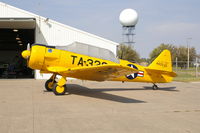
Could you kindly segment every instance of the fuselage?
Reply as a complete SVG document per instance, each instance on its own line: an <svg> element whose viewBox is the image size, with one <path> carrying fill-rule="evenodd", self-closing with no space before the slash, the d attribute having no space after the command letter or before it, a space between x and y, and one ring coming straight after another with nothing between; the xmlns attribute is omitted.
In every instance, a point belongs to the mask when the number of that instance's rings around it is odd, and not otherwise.
<svg viewBox="0 0 200 133"><path fill-rule="evenodd" d="M169 77L165 78L165 75L163 75L156 73L150 73L145 69L146 67L124 60L119 60L119 63L113 62L111 61L98 58L80 54L75 53L68 51L57 49L53 47L46 46L40 45L33 45L31 49L30 58L29 56L28 66L33 69L37 69L39 70L43 73L52 73L46 68L53 66L63 67L67 68L84 67L96 66L110 64L119 64L125 66L129 66L134 68L138 70L138 73L134 73L129 75L125 75L114 79L112 79L112 81L116 81L137 82L143 82L160 83L164 83L169 82L173 79ZM83 76L79 76L75 74L69 74L71 75L66 75L66 77L72 77L74 78L83 79Z"/></svg>

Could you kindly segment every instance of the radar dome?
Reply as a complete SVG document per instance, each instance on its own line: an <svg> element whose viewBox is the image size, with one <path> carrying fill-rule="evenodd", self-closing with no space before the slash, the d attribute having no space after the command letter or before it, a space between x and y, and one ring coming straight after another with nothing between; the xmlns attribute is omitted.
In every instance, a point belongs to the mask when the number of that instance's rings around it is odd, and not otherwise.
<svg viewBox="0 0 200 133"><path fill-rule="evenodd" d="M135 26L137 24L138 20L138 15L136 11L132 9L124 9L120 14L119 18L120 22L123 26Z"/></svg>

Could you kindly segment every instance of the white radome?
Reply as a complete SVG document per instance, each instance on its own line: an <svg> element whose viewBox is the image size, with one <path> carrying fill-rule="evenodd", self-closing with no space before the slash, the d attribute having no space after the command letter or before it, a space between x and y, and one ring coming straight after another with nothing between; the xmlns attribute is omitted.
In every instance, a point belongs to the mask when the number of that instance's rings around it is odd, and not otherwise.
<svg viewBox="0 0 200 133"><path fill-rule="evenodd" d="M138 20L138 15L136 11L132 9L124 9L120 14L119 19L120 23L124 26L135 26L137 24Z"/></svg>

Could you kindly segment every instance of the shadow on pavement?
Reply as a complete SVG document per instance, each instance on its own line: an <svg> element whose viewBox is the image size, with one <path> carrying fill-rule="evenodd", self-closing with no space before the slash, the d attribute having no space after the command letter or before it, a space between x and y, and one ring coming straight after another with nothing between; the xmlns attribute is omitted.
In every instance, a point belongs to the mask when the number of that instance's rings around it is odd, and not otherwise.
<svg viewBox="0 0 200 133"><path fill-rule="evenodd" d="M146 86L142 87L144 88L100 88L102 89L95 88L91 90L104 92L105 90L105 92L112 91L135 91L139 90L137 91L142 90L153 90L152 87ZM164 88L160 88L157 90L166 91L180 91L178 90L174 90L177 88L175 87L166 87Z"/></svg>
<svg viewBox="0 0 200 133"><path fill-rule="evenodd" d="M92 89L82 86L75 84L67 84L67 86L69 94L73 94L78 95L90 97L100 99L113 101L117 102L126 103L147 103L144 101L138 100L130 98L122 97L124 96L119 96L111 94L106 93L103 91L121 91L119 90L123 91L125 89ZM129 89L132 90L134 89ZM127 90L126 88L125 90Z"/></svg>
<svg viewBox="0 0 200 133"><path fill-rule="evenodd" d="M180 90L174 90L177 88L175 87L159 87L157 90L166 91L176 91L176 92ZM146 86L142 86L145 88L142 90L152 90L152 87ZM140 88L140 90L141 90L141 89ZM156 90L155 90L155 91L156 91Z"/></svg>

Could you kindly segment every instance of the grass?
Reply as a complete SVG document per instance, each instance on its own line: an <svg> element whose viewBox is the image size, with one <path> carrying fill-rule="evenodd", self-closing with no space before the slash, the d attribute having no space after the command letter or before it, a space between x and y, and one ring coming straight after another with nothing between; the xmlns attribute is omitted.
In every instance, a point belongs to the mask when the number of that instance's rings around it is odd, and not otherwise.
<svg viewBox="0 0 200 133"><path fill-rule="evenodd" d="M197 71L198 71L197 76L199 77L196 77L196 69L194 68L190 68L189 70L187 69L177 69L177 70L176 72L174 68L174 70L178 75L178 76L174 78L174 81L186 82L199 81L200 81L200 72L199 68Z"/></svg>

